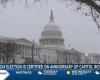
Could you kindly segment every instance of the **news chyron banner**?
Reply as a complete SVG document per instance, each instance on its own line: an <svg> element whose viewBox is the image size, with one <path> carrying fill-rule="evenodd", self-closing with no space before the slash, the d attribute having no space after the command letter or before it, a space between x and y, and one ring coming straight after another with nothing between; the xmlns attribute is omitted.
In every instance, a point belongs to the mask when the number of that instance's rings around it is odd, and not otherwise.
<svg viewBox="0 0 100 80"><path fill-rule="evenodd" d="M47 65L48 64L41 65L43 64L37 65L13 65L9 64L11 65L0 65L0 80L100 80L100 66L99 64L89 65L91 64L87 65L83 64L75 65L77 64L71 65L72 64L68 65L53 65L55 64Z"/></svg>

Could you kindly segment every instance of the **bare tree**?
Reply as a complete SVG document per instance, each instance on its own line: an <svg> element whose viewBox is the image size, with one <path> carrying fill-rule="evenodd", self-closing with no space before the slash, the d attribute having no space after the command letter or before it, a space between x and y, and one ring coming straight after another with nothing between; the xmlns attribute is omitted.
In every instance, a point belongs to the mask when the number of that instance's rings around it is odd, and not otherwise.
<svg viewBox="0 0 100 80"><path fill-rule="evenodd" d="M74 0L80 4L80 5L85 4L88 6L92 7L93 8L100 14L100 0Z"/></svg>
<svg viewBox="0 0 100 80"><path fill-rule="evenodd" d="M79 5L87 4L85 5L90 6L93 7L100 15L100 0L55 0L58 1L65 1L63 2L68 1L75 2L81 4ZM31 1L35 3L38 2L40 3L50 1L48 0L0 0L0 4L3 6L5 6L10 2L22 1L21 2L23 1L27 4L29 4L27 3Z"/></svg>
<svg viewBox="0 0 100 80"><path fill-rule="evenodd" d="M80 10L82 13L83 14L88 17L92 18L92 19L96 24L99 30L100 28L100 0L57 0L58 2L61 1L59 2L64 2L67 4L65 5L70 5L71 6L73 4L75 4L76 10ZM70 4L69 3L70 1Z"/></svg>
<svg viewBox="0 0 100 80"><path fill-rule="evenodd" d="M0 42L0 57L1 55L3 59L5 64L8 64L11 59L14 60L13 57L14 59L15 53L16 53L18 49L17 44L13 43L9 41L8 43L4 43Z"/></svg>
<svg viewBox="0 0 100 80"><path fill-rule="evenodd" d="M81 10L82 11L83 8L85 9L83 11L86 11L84 13L86 16L90 16L97 25L98 29L100 29L100 0L55 0L59 2L59 1L62 1L62 2L69 2L69 1L73 3L78 3L76 4L77 6L76 8L77 8L77 10ZM2 7L6 7L7 4L9 4L9 3L15 3L16 1L24 2L25 3L25 5L28 5L31 2L31 3L36 3L36 2L39 2L40 3L40 6L43 2L47 2L51 0L0 0L0 6L2 6ZM85 8L84 7L85 7ZM88 10L87 9L88 9Z"/></svg>

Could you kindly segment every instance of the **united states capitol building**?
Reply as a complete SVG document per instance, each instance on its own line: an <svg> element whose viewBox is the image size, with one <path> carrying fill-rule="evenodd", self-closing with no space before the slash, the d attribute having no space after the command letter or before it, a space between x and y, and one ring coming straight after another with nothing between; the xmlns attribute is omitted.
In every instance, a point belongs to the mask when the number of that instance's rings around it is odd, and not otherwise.
<svg viewBox="0 0 100 80"><path fill-rule="evenodd" d="M18 51L15 52L13 58L12 58L8 61L9 65L11 63L13 63L13 59L15 64L99 64L100 62L100 54L93 53L91 54L85 53L78 51L73 48L70 49L66 49L64 42L65 41L63 36L63 32L61 31L59 26L57 25L56 24L54 18L53 12L51 10L50 18L49 22L45 25L43 31L41 33L41 37L39 39L39 44L38 42L30 41L24 38L16 39L14 38L0 37L0 43L1 43L0 45L3 44L9 43L7 42L10 41L16 44L17 44ZM0 58L0 62L1 64L5 64L5 56L1 54L2 54L4 53L0 53Z"/></svg>

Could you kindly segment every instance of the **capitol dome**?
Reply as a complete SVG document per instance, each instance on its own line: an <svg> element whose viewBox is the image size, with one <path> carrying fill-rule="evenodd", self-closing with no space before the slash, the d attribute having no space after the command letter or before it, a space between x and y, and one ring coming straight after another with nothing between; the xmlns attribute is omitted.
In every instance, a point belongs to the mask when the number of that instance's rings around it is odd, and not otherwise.
<svg viewBox="0 0 100 80"><path fill-rule="evenodd" d="M47 47L60 47L60 48L64 47L64 40L62 32L59 27L58 24L57 26L54 20L53 12L51 10L50 20L45 26L43 32L42 30L40 41L39 39L40 45Z"/></svg>
<svg viewBox="0 0 100 80"><path fill-rule="evenodd" d="M55 30L60 31L60 28L57 26L59 25L57 25L52 21L51 21L47 24L46 25L44 28L44 30Z"/></svg>

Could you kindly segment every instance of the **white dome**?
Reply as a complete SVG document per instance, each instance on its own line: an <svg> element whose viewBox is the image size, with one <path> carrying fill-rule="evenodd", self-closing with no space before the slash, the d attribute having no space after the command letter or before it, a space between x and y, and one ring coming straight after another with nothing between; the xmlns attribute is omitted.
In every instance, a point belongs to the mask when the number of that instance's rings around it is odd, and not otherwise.
<svg viewBox="0 0 100 80"><path fill-rule="evenodd" d="M49 22L44 28L44 30L55 30L60 31L60 28L53 22Z"/></svg>
<svg viewBox="0 0 100 80"><path fill-rule="evenodd" d="M59 47L57 46L62 47L63 46L64 48L64 39L61 31L59 27L55 24L54 19L54 17L52 12L51 10L51 14L49 23L45 25L44 29L41 34L40 43L41 44L43 45L41 46L46 45L48 48L48 46L52 46Z"/></svg>
<svg viewBox="0 0 100 80"><path fill-rule="evenodd" d="M50 21L47 25L45 25L44 29L41 34L41 38L50 38L63 39L62 33L60 29L55 23L54 21Z"/></svg>

